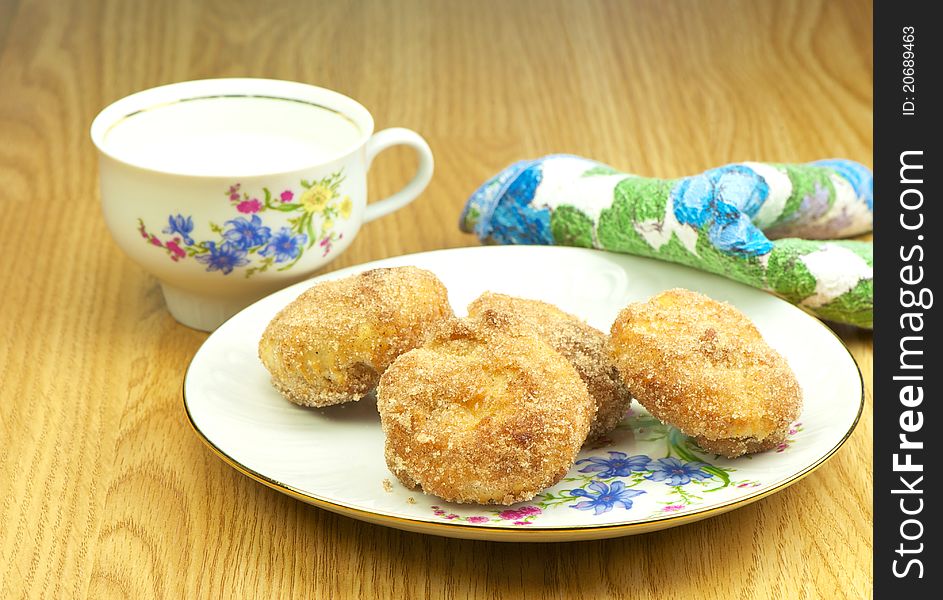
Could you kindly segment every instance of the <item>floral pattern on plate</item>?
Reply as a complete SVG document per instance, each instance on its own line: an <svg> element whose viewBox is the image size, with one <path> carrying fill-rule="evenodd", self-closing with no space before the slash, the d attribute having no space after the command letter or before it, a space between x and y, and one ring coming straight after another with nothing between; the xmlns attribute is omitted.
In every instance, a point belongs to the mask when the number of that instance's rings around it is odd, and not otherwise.
<svg viewBox="0 0 943 600"><path fill-rule="evenodd" d="M543 510L537 506L531 505L523 505L516 508L488 511L490 515L477 515L463 516L445 510L438 506L431 506L434 515L446 520L464 522L478 525L495 522L510 522L515 526L524 526L532 524L535 518L542 514Z"/></svg>
<svg viewBox="0 0 943 600"><path fill-rule="evenodd" d="M434 515L442 519L479 525L496 524L530 525L547 511L566 508L597 516L614 511L633 511L639 498L646 495L651 501L647 518L662 517L670 513L679 513L705 503L705 496L722 490L743 496L763 483L753 479L735 479L736 468L714 464L718 456L706 452L678 430L662 423L634 404L628 415L618 427L636 447L661 448L661 452L635 453L612 448L616 443L610 439L604 453L591 455L577 460L569 475L558 484L536 496L530 504L513 506L502 510L476 511L483 514L459 514L461 508L450 511L440 506L431 506ZM802 432L802 424L798 422L791 426L788 439L770 452L783 453L795 443L797 435ZM750 460L749 456L736 460Z"/></svg>
<svg viewBox="0 0 943 600"><path fill-rule="evenodd" d="M233 209L240 215L224 222L222 226L211 222L208 227L217 239L197 241L193 238L194 224L192 216L169 215L166 226L161 229L163 238L148 230L142 219L138 218L138 231L147 243L164 250L174 263L191 258L206 266L207 271L228 275L241 268L246 277L272 269L284 271L295 265L307 251L316 246L327 257L336 242L343 238L343 234L335 231L335 220L350 218L353 207L350 197L341 195L339 188L344 179L342 170L316 181L300 180L300 190L286 189L276 194L263 187L260 194L250 194L237 182L223 192ZM268 211L296 214L288 220L288 226L275 227L265 224L260 215Z"/></svg>

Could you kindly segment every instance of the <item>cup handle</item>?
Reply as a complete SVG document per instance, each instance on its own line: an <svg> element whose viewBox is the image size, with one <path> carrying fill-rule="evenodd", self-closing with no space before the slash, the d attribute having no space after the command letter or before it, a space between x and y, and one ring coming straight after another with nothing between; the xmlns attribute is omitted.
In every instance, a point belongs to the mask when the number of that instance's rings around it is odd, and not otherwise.
<svg viewBox="0 0 943 600"><path fill-rule="evenodd" d="M403 128L388 128L373 135L366 144L366 167L368 171L373 160L380 152L394 145L404 145L414 148L420 161L415 177L399 191L386 198L367 205L363 222L366 223L393 212L403 207L412 201L426 188L432 177L434 166L433 156L430 148L426 141L418 134L411 130Z"/></svg>

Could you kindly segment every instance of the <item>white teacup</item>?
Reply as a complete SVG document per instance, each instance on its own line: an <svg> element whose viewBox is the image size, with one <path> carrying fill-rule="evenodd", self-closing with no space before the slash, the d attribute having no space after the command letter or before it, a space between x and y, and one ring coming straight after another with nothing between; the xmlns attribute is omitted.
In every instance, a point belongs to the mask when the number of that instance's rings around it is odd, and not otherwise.
<svg viewBox="0 0 943 600"><path fill-rule="evenodd" d="M106 222L117 244L136 262L159 279L169 312L182 324L209 332L237 311L267 293L308 276L338 256L351 242L363 224L401 208L419 195L431 179L434 161L428 145L415 131L395 127L373 134L374 119L360 103L336 92L302 83L261 79L220 79L183 82L150 89L125 97L102 110L91 125L91 137L99 151L102 205ZM401 191L367 206L366 173L374 157L385 148L401 144L412 147L420 158L417 174Z"/></svg>

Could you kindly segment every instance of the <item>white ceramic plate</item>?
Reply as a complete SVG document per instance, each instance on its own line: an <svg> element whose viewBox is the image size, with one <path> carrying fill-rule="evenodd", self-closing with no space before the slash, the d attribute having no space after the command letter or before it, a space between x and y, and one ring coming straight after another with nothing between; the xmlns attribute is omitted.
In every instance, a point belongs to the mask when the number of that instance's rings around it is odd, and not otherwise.
<svg viewBox="0 0 943 600"><path fill-rule="evenodd" d="M859 369L843 344L823 323L788 303L763 292L704 272L649 259L574 248L504 246L454 249L404 256L348 268L284 289L248 307L216 330L195 355L184 381L184 402L192 425L201 438L228 463L259 482L317 506L366 521L413 531L465 538L530 541L555 541L614 537L665 528L720 514L764 497L800 480L829 458L853 431L864 403ZM436 273L447 286L456 314L465 315L465 306L486 289L551 302L606 332L621 307L671 287L685 287L734 304L755 322L768 342L788 359L804 391L804 408L786 443L773 451L729 461L700 451L682 435L651 418L636 404L605 446L583 450L567 478L530 502L510 507L450 504L401 486L385 466L382 435L374 397L357 403L321 409L300 408L283 399L271 386L257 355L258 338L274 314L318 280L344 277L377 266L417 265Z"/></svg>

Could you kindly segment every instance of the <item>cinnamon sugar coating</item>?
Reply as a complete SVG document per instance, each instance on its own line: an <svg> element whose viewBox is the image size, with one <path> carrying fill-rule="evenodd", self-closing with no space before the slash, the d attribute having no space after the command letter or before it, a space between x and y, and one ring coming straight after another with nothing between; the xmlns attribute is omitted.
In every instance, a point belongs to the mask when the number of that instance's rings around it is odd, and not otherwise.
<svg viewBox="0 0 943 600"><path fill-rule="evenodd" d="M485 292L468 306L469 316L475 316L488 309L507 315L516 322L518 327L531 327L573 365L585 384L596 405L596 415L591 425L587 441L593 441L600 438L615 428L625 415L631 402L632 397L606 350L607 335L568 313L549 303L490 292Z"/></svg>
<svg viewBox="0 0 943 600"><path fill-rule="evenodd" d="M453 316L444 285L429 271L410 266L406 267L375 269L345 278L317 283L278 313L268 325L259 342L259 357L272 376L272 383L287 399L300 405L320 407L358 400L376 387L380 376L398 355L421 345L429 333L443 321Z"/></svg>
<svg viewBox="0 0 943 600"><path fill-rule="evenodd" d="M449 320L424 346L401 355L382 376L378 389L378 407L386 439L385 452L388 468L409 488L421 487L424 492L454 502L506 505L528 500L566 475L585 439L596 408L574 367L532 330L522 330L506 316L487 309L473 318Z"/></svg>
<svg viewBox="0 0 943 600"><path fill-rule="evenodd" d="M734 307L689 290L673 289L656 295L647 302L631 304L620 312L611 329L609 351L632 394L653 416L693 437L703 449L731 458L772 448L784 439L790 425L801 411L802 392L793 372L784 358L767 344L751 321Z"/></svg>

